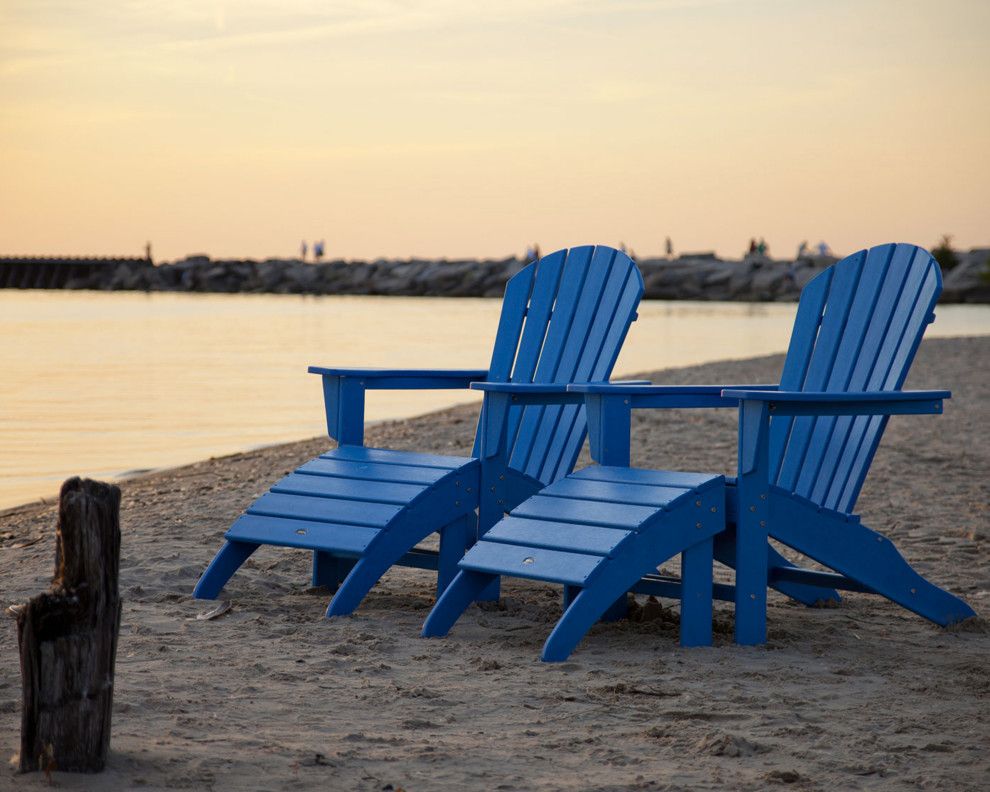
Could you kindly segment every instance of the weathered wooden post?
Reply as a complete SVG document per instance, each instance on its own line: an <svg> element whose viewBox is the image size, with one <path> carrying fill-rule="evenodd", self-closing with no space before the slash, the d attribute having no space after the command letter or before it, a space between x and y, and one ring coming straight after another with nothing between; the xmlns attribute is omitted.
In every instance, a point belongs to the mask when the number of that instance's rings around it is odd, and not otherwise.
<svg viewBox="0 0 990 792"><path fill-rule="evenodd" d="M109 747L115 658L121 611L118 584L120 548L119 510L121 493L117 486L76 478L65 481L61 491L54 577L49 592L33 597L17 615L23 695L20 771L53 770L76 772L99 772L104 768Z"/></svg>

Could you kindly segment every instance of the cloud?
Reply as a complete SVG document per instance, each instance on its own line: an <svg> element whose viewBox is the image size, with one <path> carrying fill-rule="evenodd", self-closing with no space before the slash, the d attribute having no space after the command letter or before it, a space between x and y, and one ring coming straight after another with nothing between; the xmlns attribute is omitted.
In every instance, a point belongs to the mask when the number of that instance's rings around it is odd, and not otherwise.
<svg viewBox="0 0 990 792"><path fill-rule="evenodd" d="M210 52L281 47L286 45L421 34L448 30L478 30L490 26L517 26L520 31L549 24L605 18L613 19L668 10L723 5L737 0L511 0L485 4L465 3L458 0L355 0L327 3L322 0L244 0L206 4L198 0L94 0L83 5L69 0L8 0L3 11L5 32L0 63L0 76L12 76L39 69L103 60L135 61L155 52Z"/></svg>

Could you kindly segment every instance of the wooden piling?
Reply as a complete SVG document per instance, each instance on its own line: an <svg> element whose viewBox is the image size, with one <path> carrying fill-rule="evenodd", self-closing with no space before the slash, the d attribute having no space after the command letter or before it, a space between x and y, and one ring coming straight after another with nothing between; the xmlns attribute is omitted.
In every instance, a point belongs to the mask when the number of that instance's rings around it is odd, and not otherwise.
<svg viewBox="0 0 990 792"><path fill-rule="evenodd" d="M104 768L109 747L115 659L121 611L118 582L120 549L119 511L121 492L117 486L75 478L66 481L61 489L54 578L49 591L32 598L18 614L18 632L22 678L23 706L19 771L41 771L99 772Z"/></svg>

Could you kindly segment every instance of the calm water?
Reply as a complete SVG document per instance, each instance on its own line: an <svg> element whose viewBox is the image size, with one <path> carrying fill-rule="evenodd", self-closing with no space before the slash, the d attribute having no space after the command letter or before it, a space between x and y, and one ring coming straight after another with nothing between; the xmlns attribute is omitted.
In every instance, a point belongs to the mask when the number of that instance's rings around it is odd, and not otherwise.
<svg viewBox="0 0 990 792"><path fill-rule="evenodd" d="M305 372L309 364L422 367L486 367L501 305L501 300L257 295L197 295L0 290L0 509L55 494L64 479L75 474L108 479L135 470L172 466L264 445L324 434L321 379ZM650 302L642 304L616 369L615 377L668 367L784 351L795 311L794 305L716 303ZM471 391L369 392L367 420L405 417L479 398ZM946 306L938 309L938 319L928 335L990 335L990 306Z"/></svg>

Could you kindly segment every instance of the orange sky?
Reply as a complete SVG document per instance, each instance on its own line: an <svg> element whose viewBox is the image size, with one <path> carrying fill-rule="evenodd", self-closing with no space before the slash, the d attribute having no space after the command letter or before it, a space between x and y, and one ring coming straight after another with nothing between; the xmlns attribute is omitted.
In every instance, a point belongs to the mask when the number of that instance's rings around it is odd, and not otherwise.
<svg viewBox="0 0 990 792"><path fill-rule="evenodd" d="M505 256L538 242L544 250L585 243L625 244L640 255L660 254L669 235L677 252L711 250L738 257L753 236L766 238L773 256L792 256L800 242L825 240L839 253L893 240L932 246L947 233L959 248L990 245L990 6L983 0L507 0L496 3L430 0L244 0L234 3L181 0L4 0L0 13L0 255L142 255L148 240L158 261L200 252L219 257L295 256L302 240L325 239L330 258Z"/></svg>

